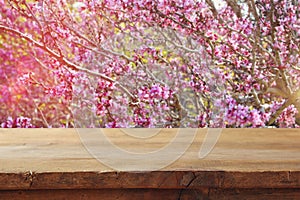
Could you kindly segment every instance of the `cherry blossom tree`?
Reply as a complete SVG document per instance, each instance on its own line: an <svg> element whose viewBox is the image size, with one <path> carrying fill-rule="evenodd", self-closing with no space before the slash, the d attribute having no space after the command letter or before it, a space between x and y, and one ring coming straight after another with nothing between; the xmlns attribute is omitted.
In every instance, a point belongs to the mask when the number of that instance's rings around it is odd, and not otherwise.
<svg viewBox="0 0 300 200"><path fill-rule="evenodd" d="M47 1L21 0L0 0L0 55L1 119L2 127L176 127L297 127L300 123L300 90L299 86L300 78L299 52L300 48L300 5L298 1L288 0L256 0L242 1L228 0L224 1L202 0L105 0L99 1L51 0ZM222 2L220 7L217 2Z"/></svg>

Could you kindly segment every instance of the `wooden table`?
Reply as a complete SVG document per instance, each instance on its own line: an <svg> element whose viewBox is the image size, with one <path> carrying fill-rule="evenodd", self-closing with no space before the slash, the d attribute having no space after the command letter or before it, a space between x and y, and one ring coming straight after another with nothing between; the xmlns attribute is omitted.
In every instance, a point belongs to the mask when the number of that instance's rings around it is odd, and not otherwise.
<svg viewBox="0 0 300 200"><path fill-rule="evenodd" d="M133 130L115 129L0 129L0 199L128 199L132 200L139 199L219 199L300 199L300 130L294 129L224 129L211 152L205 158L199 158L199 152L206 136L208 129L158 129L156 135L148 138L139 138L125 135ZM117 155L107 144L97 140L96 135L89 132L102 132L116 148L122 151L139 153L147 156L148 153L163 149L176 138L179 131L190 136L191 131L195 133L194 138L181 157L173 162L166 163L164 167L156 170L140 170L147 166L157 166L174 155L171 150L158 158L149 157L148 161L137 162L136 157L125 158L123 154ZM105 153L106 158L98 157L89 150L93 148ZM183 144L179 140L175 143L180 149ZM108 167L106 161L113 157ZM121 170L113 168L117 165ZM136 130L140 133L143 129ZM89 134L87 138L84 134Z"/></svg>

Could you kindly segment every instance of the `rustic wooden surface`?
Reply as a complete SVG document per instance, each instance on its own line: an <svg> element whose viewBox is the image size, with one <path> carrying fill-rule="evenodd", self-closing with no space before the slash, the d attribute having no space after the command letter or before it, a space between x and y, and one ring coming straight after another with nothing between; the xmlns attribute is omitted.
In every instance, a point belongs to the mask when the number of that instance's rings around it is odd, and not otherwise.
<svg viewBox="0 0 300 200"><path fill-rule="evenodd" d="M300 191L295 189L242 189L236 190L238 189L222 190L218 189L202 190L189 190L161 189L125 189L103 190L81 190L39 190L5 191L0 192L0 199L7 200L11 199L30 200L34 199L41 200L50 200L48 199L61 200L77 199L84 200L123 200L197 200L207 200L211 199L222 200L256 200L260 199L265 200L294 200L292 199L298 200Z"/></svg>
<svg viewBox="0 0 300 200"><path fill-rule="evenodd" d="M208 156L203 159L199 159L198 154L206 133L206 129L199 129L193 142L181 158L160 170L154 171L140 171L139 166L131 166L130 170L117 171L104 165L87 152L75 129L0 129L0 199L52 199L71 199L96 199L141 199L178 199L300 199L300 130L294 129L224 129L217 143ZM104 129L105 134L118 146L129 151L140 152L146 152L162 148L172 140L178 130L174 129L161 129L159 134L146 140L126 136L120 129ZM122 165L121 158L114 163ZM155 165L155 162L149 161L149 164ZM259 194L260 198L253 194ZM95 141L94 145L99 145Z"/></svg>

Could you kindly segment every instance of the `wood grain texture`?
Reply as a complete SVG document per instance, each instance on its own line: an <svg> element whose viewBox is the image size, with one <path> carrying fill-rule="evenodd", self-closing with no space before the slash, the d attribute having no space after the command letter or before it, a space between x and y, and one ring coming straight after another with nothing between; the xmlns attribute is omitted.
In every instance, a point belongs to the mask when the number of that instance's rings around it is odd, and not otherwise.
<svg viewBox="0 0 300 200"><path fill-rule="evenodd" d="M213 199L220 200L285 200L299 199L300 193L300 189L229 189L225 190L215 189L189 190L191 189L178 190L170 189L116 189L106 190L80 189L78 190L22 190L0 191L0 200L11 200L9 199L18 200L70 200L68 199L77 200L117 200L154 200L209 200Z"/></svg>
<svg viewBox="0 0 300 200"><path fill-rule="evenodd" d="M229 172L217 171L213 172L209 171L198 171L194 172L188 171L159 171L155 172L85 172L60 172L42 173L44 172L30 174L28 173L0 173L0 189L5 190L30 189L82 189L86 188L93 189L110 189L127 188L131 189L138 188L146 188L151 189L155 188L160 189L188 189L211 188L223 188L221 189L233 188L300 188L300 172L294 172L289 175L285 172Z"/></svg>
<svg viewBox="0 0 300 200"><path fill-rule="evenodd" d="M177 199L180 195L180 190L166 190L144 189L135 189L127 190L123 189L109 190L91 190L85 189L87 190L32 190L20 191L22 190L16 191L0 191L0 200L14 199L15 200L71 200L69 199L76 200L127 200L127 199L134 200L150 200L157 199L172 200ZM188 193L183 196L190 199L194 199L195 195L194 193Z"/></svg>
<svg viewBox="0 0 300 200"><path fill-rule="evenodd" d="M121 157L113 162L117 165L124 165L124 170L118 171L106 166L90 154L82 143L76 129L0 129L0 199L43 199L41 194L52 194L53 199L68 199L65 195L73 195L72 199L133 199L160 199L159 195L166 196L162 199L293 199L300 198L300 130L294 129L224 129L217 143L209 155L201 160L198 156L200 148L206 135L207 129L198 129L195 138L183 155L177 160L161 169L154 171L141 171L138 165L130 166L130 171L125 168L130 162L137 163L130 160L125 160ZM114 144L128 151L147 153L166 146L176 135L179 129L164 129L158 130L158 135L145 139L130 137L120 129L101 129ZM107 151L107 146L101 146L91 133L90 145L99 146L99 150ZM168 155L172 156L172 151L157 160L149 160L148 164L153 165L165 159ZM91 129L82 129L79 131L89 133ZM255 198L254 193L258 193L261 198ZM108 160L111 152L106 152ZM178 146L185 145L178 142ZM279 198L283 195L287 198Z"/></svg>
<svg viewBox="0 0 300 200"><path fill-rule="evenodd" d="M206 133L206 129L199 129L193 142L182 157L175 162L165 167L163 170L171 171L185 169L191 170L216 171L267 171L298 171L300 168L300 130L294 129L224 129L216 145L210 154L205 159L199 159L198 154ZM0 172L25 172L30 170L37 172L63 172L86 171L115 171L104 165L87 152L78 135L75 129L0 129ZM162 129L156 136L146 140L126 136L120 129L105 129L105 133L113 143L126 150L137 152L144 152L156 150L163 147L169 143L176 134L177 129ZM99 150L106 151L106 146L100 146L96 140L92 145L99 146ZM118 164L122 158L114 161ZM156 165L150 159L149 164ZM107 158L111 157L107 152ZM140 171L138 167L134 171Z"/></svg>

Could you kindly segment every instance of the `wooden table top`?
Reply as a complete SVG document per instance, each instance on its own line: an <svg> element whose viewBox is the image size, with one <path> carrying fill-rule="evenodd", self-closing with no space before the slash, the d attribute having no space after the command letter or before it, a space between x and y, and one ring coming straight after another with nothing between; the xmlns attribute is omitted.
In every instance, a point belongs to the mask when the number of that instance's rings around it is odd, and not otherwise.
<svg viewBox="0 0 300 200"><path fill-rule="evenodd" d="M204 140L207 136L207 129L103 129L0 129L0 189L41 188L80 188L84 187L101 188L134 188L138 187L145 188L162 188L199 187L222 187L226 188L237 187L245 188L258 187L283 187L300 188L300 129L226 129L220 130L219 138L211 137L212 141ZM199 157L200 149L216 141L216 143L205 158ZM113 146L109 146L107 142L102 142L98 136L99 132L107 137ZM169 144L173 144L172 148L162 153L160 157L155 157L154 153L167 148ZM182 155L170 160L176 150L181 151ZM126 152L133 152L133 156L140 154L141 156L126 157ZM153 170L145 170L148 166L153 166ZM177 139L182 136L183 140ZM97 151L101 152L98 156Z"/></svg>

